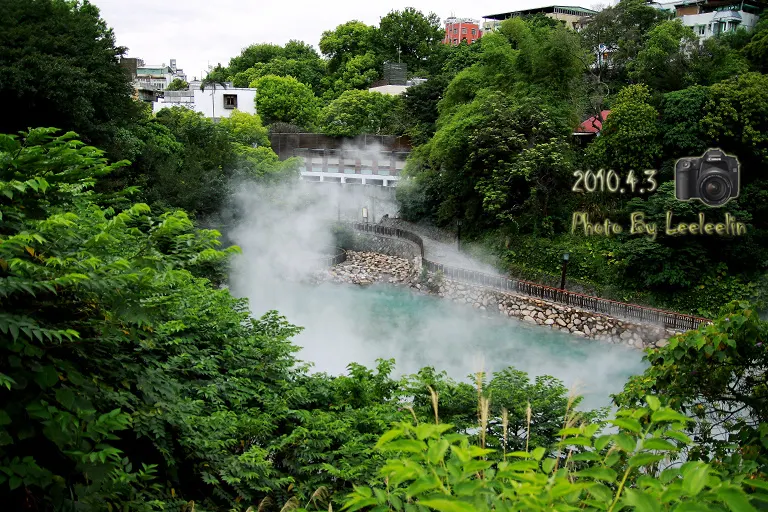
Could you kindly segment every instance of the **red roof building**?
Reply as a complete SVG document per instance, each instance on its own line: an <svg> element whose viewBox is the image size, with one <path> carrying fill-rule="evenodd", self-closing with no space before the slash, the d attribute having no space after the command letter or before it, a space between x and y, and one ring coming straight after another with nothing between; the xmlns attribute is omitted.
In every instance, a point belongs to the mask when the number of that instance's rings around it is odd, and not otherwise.
<svg viewBox="0 0 768 512"><path fill-rule="evenodd" d="M600 132L602 128L602 123L601 119L596 116L592 116L586 120L581 123L575 133L580 134L596 134ZM602 110L601 113L602 120L606 119L610 113L610 110Z"/></svg>
<svg viewBox="0 0 768 512"><path fill-rule="evenodd" d="M463 40L470 44L476 41L482 36L479 22L469 19L450 17L445 20L445 37L443 41L446 44L459 45Z"/></svg>

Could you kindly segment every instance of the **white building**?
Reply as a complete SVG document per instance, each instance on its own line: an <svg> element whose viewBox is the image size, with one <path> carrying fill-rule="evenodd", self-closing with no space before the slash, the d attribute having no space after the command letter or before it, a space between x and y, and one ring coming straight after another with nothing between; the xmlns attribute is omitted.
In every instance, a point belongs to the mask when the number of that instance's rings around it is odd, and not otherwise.
<svg viewBox="0 0 768 512"><path fill-rule="evenodd" d="M175 59L170 59L170 65L163 64L159 65L145 65L143 61L139 59L139 64L136 69L136 74L134 84L137 89L142 89L158 91L164 91L167 86L176 78L186 81L186 75L182 69L177 68Z"/></svg>
<svg viewBox="0 0 768 512"><path fill-rule="evenodd" d="M683 24L692 28L701 41L722 33L731 32L741 28L751 31L758 22L760 9L758 5L753 5L749 2L737 2L732 5L720 1L710 0L679 0L671 2L662 2L651 4L660 9L671 11L681 20Z"/></svg>
<svg viewBox="0 0 768 512"><path fill-rule="evenodd" d="M153 109L155 113L164 108L180 106L202 113L207 118L217 119L229 117L233 110L254 114L258 113L255 102L257 93L256 88L233 88L229 82L223 87L219 85L210 85L201 91L200 81L192 81L188 91L165 91L164 96L153 103Z"/></svg>
<svg viewBox="0 0 768 512"><path fill-rule="evenodd" d="M377 92L383 94L391 95L395 96L403 94L408 88L415 85L419 85L426 82L428 79L420 78L414 78L407 81L405 85L396 85L388 84L375 87L372 87L367 90L370 92Z"/></svg>

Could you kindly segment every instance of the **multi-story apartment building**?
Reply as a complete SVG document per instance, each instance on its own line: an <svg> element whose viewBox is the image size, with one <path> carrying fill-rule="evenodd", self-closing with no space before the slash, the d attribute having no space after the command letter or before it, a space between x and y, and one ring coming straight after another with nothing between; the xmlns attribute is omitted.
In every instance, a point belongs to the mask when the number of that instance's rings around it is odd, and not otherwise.
<svg viewBox="0 0 768 512"><path fill-rule="evenodd" d="M152 102L162 95L162 93L172 80L176 78L186 81L187 77L182 69L177 68L175 59L171 59L170 65L147 66L143 60L138 58L124 58L120 59L120 63L126 72L134 87L134 94L135 98L145 101Z"/></svg>
<svg viewBox="0 0 768 512"><path fill-rule="evenodd" d="M722 33L731 32L741 28L752 30L759 19L759 14L768 4L765 0L736 1L732 0L679 0L670 2L648 2L655 7L672 12L676 17L681 19L683 24L692 28L701 41Z"/></svg>
<svg viewBox="0 0 768 512"><path fill-rule="evenodd" d="M136 75L134 79L139 88L151 90L162 91L176 78L186 81L186 75L182 69L176 67L176 59L170 59L170 65L163 64L159 65L145 65L143 60L137 59L138 64L135 70Z"/></svg>
<svg viewBox="0 0 768 512"><path fill-rule="evenodd" d="M172 71L170 67L165 65L153 65L151 66L141 66L137 68L137 74L136 81L142 88L151 89L162 91L169 85L172 80Z"/></svg>
<svg viewBox="0 0 768 512"><path fill-rule="evenodd" d="M535 8L490 15L484 16L483 30L490 31L496 30L503 20L515 17L520 17L541 14L547 17L560 21L568 28L574 30L579 30L585 26L589 19L597 13L597 11L580 7L572 6L547 6L545 7Z"/></svg>
<svg viewBox="0 0 768 512"><path fill-rule="evenodd" d="M445 44L458 45L463 41L472 44L480 38L482 34L480 26L478 21L472 19L464 18L449 17L445 21L445 37L443 41Z"/></svg>

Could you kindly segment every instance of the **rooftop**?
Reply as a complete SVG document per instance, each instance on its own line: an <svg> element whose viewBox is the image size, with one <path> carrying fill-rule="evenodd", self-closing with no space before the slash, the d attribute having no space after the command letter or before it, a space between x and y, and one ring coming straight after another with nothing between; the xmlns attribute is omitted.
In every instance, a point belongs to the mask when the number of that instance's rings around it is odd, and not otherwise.
<svg viewBox="0 0 768 512"><path fill-rule="evenodd" d="M593 133L599 133L602 128L602 122L597 116L593 116L582 122L576 131L576 133L582 133L586 134ZM601 110L601 116L603 120L607 119L608 115L610 114L610 110Z"/></svg>
<svg viewBox="0 0 768 512"><path fill-rule="evenodd" d="M445 24L460 23L472 23L477 24L478 22L477 20L469 18L464 18L450 17L445 19Z"/></svg>
<svg viewBox="0 0 768 512"><path fill-rule="evenodd" d="M512 17L532 15L542 13L546 14L551 13L569 13L568 11L584 16L596 15L598 11L576 6L560 6L554 5L544 7L534 8L497 14L488 15L482 17L485 19L504 20Z"/></svg>

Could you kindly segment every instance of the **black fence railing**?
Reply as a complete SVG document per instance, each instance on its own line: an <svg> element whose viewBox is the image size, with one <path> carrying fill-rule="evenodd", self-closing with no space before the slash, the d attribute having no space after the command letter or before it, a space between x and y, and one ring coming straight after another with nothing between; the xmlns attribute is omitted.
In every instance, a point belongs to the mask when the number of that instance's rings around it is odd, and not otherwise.
<svg viewBox="0 0 768 512"><path fill-rule="evenodd" d="M337 265L346 261L346 250L339 248L333 248L334 255L322 256L315 262L318 267L324 268L331 267Z"/></svg>
<svg viewBox="0 0 768 512"><path fill-rule="evenodd" d="M711 321L705 318L633 304L620 302L573 292L531 282L513 279L500 275L494 275L471 270L448 266L426 259L423 240L416 234L402 229L366 223L346 223L354 230L406 240L412 242L419 248L423 267L432 272L441 272L447 279L468 284L477 285L502 291L515 293L562 304L597 313L641 323L649 323L677 330L691 330Z"/></svg>

